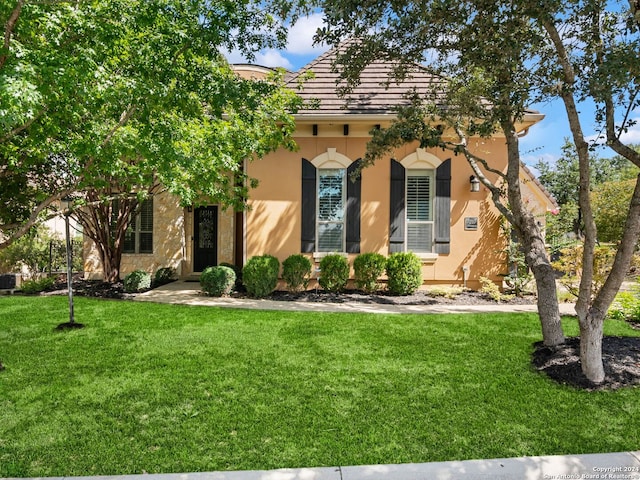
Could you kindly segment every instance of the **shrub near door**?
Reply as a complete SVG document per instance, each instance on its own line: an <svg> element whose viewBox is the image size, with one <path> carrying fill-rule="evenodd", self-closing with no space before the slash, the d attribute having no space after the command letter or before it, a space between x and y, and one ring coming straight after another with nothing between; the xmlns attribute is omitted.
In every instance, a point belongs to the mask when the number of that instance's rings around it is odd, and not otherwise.
<svg viewBox="0 0 640 480"><path fill-rule="evenodd" d="M208 295L216 297L220 297L231 293L234 287L236 279L235 272L231 268L224 266L216 266L212 267L208 267L200 274L200 283L203 291Z"/></svg>

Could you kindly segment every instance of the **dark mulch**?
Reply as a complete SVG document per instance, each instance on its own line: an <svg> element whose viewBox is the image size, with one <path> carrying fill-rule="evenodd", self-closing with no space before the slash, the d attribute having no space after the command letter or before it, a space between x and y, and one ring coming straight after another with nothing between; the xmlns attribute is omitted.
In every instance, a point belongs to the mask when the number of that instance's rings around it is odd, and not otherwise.
<svg viewBox="0 0 640 480"><path fill-rule="evenodd" d="M73 277L73 294L76 296L111 299L130 299L134 297L134 294L125 293L122 281L111 283L101 281L87 280ZM67 294L67 286L66 279L60 277L53 286L44 293L44 295L52 295Z"/></svg>
<svg viewBox="0 0 640 480"><path fill-rule="evenodd" d="M535 368L559 383L590 391L599 390L616 390L623 387L640 385L640 337L622 337L604 336L603 341L603 358L605 373L605 381L601 384L593 384L582 374L579 349L579 337L568 338L564 344L556 348L545 347L541 342L534 344L535 349L532 358L532 362Z"/></svg>
<svg viewBox="0 0 640 480"><path fill-rule="evenodd" d="M382 291L372 294L368 294L361 291L350 290L340 293L334 293L321 290L311 290L298 293L293 293L286 291L275 291L266 298L279 301L314 302L349 303L380 304L413 305L432 305L439 304L462 305L489 305L497 303L486 295L480 292L471 291L465 292L450 298L441 295L437 296L421 290L411 295L399 296L392 295L387 292ZM536 304L536 298L531 295L515 298L501 303L508 304ZM242 298L246 297L246 293L234 293L233 297Z"/></svg>

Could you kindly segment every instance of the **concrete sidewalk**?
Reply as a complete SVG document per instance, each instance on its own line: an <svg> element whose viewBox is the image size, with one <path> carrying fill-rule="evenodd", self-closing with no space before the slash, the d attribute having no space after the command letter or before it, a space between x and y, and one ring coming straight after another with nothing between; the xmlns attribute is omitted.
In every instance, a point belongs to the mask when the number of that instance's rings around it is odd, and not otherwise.
<svg viewBox="0 0 640 480"><path fill-rule="evenodd" d="M88 477L52 477L52 480L298 480L469 480L548 480L583 479L640 480L640 451L621 453L533 457L503 459L459 461L412 464L286 469L266 471L206 472L198 473L156 474Z"/></svg>
<svg viewBox="0 0 640 480"><path fill-rule="evenodd" d="M390 314L413 313L423 314L436 313L460 313L499 312L526 313L537 312L537 305L513 305L496 303L488 305L448 305L444 304L424 305L404 305L357 302L343 303L278 301L259 299L242 299L225 297L219 298L201 295L199 283L195 282L176 281L158 288L136 296L135 301L147 301L161 303L253 309L270 310L333 312L357 312ZM575 315L575 304L569 303L560 303L560 311L561 315Z"/></svg>

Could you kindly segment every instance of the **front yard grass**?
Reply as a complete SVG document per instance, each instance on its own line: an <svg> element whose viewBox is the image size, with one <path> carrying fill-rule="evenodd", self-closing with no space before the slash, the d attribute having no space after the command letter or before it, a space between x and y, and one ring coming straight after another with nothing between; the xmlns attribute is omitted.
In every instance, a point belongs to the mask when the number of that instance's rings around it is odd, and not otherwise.
<svg viewBox="0 0 640 480"><path fill-rule="evenodd" d="M640 438L640 388L590 393L559 385L531 369L532 343L540 339L540 328L535 314L388 315L246 311L76 298L76 320L87 325L82 331L54 332L54 327L68 318L65 297L4 297L0 299L0 360L7 368L0 373L0 477L135 474L440 461L466 459L637 450ZM608 335L640 335L622 322L610 321L605 330ZM566 320L566 333L577 335L575 320Z"/></svg>

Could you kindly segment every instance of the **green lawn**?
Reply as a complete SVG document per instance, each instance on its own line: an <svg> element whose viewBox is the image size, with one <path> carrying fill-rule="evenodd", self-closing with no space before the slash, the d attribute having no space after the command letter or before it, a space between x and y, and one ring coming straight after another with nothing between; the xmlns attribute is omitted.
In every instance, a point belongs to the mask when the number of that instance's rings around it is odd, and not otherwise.
<svg viewBox="0 0 640 480"><path fill-rule="evenodd" d="M267 312L76 299L76 317L88 326L81 331L53 332L54 327L68 318L66 297L0 297L0 359L7 368L0 375L0 477L94 475L251 469L439 461L461 459L636 450L640 440L640 389L588 393L555 384L530 367L531 344L540 338L539 325L534 314L391 315ZM606 334L639 335L621 322L609 322ZM566 332L577 334L576 322L568 319Z"/></svg>

